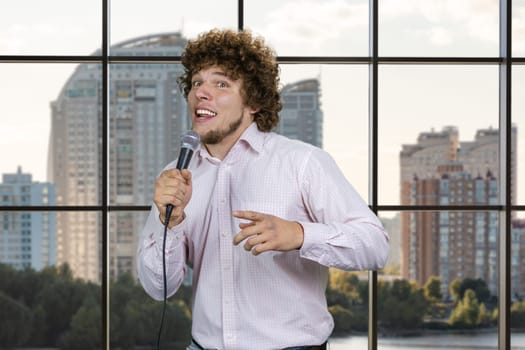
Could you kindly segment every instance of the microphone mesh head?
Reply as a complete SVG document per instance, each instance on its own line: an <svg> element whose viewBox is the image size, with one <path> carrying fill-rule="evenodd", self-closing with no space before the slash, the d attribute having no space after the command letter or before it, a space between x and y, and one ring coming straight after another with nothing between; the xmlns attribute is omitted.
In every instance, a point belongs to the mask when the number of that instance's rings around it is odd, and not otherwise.
<svg viewBox="0 0 525 350"><path fill-rule="evenodd" d="M200 138L199 134L192 130L188 130L183 136L181 140L181 148L188 148L194 151L197 149L200 143Z"/></svg>

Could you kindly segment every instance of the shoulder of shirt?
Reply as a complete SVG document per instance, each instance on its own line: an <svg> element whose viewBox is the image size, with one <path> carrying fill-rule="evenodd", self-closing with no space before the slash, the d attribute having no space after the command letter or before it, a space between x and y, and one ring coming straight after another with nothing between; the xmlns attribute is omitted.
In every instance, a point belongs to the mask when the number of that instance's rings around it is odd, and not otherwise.
<svg viewBox="0 0 525 350"><path fill-rule="evenodd" d="M300 140L290 138L286 136L279 134L275 132L266 132L263 144L263 152L269 152L276 153L282 155L289 155L295 157L310 157L314 155L318 155L326 153L325 151L318 147Z"/></svg>

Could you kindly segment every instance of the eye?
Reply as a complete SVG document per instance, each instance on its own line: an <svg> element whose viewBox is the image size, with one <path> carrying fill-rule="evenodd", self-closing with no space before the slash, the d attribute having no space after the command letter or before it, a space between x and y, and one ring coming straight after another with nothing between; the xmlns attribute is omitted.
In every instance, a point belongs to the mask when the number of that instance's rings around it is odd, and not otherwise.
<svg viewBox="0 0 525 350"><path fill-rule="evenodd" d="M193 80L192 85L193 88L198 87L202 84L201 83L200 81L194 81Z"/></svg>
<svg viewBox="0 0 525 350"><path fill-rule="evenodd" d="M223 81L220 81L216 83L217 87L221 88L225 88L229 86L228 85L227 83Z"/></svg>

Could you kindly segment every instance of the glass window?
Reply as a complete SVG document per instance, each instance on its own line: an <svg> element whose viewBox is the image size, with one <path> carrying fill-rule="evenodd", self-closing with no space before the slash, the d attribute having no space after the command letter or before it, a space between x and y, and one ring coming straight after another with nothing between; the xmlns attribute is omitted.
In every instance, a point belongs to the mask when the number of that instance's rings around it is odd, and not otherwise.
<svg viewBox="0 0 525 350"><path fill-rule="evenodd" d="M386 267L378 272L377 288L369 282L370 272L331 271L326 300L336 323L329 349L369 349L369 331L369 288L376 288L378 350L387 350L419 346L434 350L432 346L497 348L497 329L500 219L511 209L510 267L512 346L525 347L525 337L513 330L524 328L524 255L525 186L519 182L525 172L525 144L521 136L525 123L525 43L525 0L512 1L512 85L511 166L508 175L514 207L499 210L500 164L499 142L505 130L499 130L500 108L507 108L499 93L499 1L378 0L379 55L378 84L371 80L369 58L369 0L212 1L198 2L116 0L81 4L65 0L21 1L5 6L0 13L0 65L2 108L0 143L0 281L0 299L16 311L3 318L6 325L20 329L32 322L31 332L21 333L8 347L80 348L89 333L91 348L104 348L107 339L112 347L151 346L157 332L163 304L149 298L138 284L135 267L136 244L150 206L156 176L178 153L180 135L190 127L186 104L175 81L182 69L177 59L188 40L211 28L247 28L263 36L279 55L283 108L277 132L324 148L335 160L361 196L376 208L390 237L391 253ZM168 303L166 324L176 325L177 333L166 329L162 341L183 349L190 339L191 291L189 275L185 285ZM103 3L110 7L108 22L109 57L101 57ZM486 332L451 337L453 328L487 328ZM423 328L438 332L440 336L405 336ZM452 211L438 210L443 205L479 207ZM401 64L388 64L388 57L404 57ZM466 308L477 311L475 321L463 313ZM377 130L370 130L373 112L377 112ZM108 68L108 85L104 86L103 69ZM412 207L432 205L431 211ZM411 64L424 58L429 64ZM107 311L109 324L102 324ZM448 62L454 56L461 64Z"/></svg>
<svg viewBox="0 0 525 350"><path fill-rule="evenodd" d="M387 0L379 2L379 56L403 56L468 57L479 56L483 57L498 56L499 24L499 8L498 1L471 1L465 0L453 1L413 0Z"/></svg>
<svg viewBox="0 0 525 350"><path fill-rule="evenodd" d="M512 50L513 56L525 57L525 40L522 39L525 37L525 0L513 0L512 3L513 8L512 9Z"/></svg>
<svg viewBox="0 0 525 350"><path fill-rule="evenodd" d="M525 205L525 181L521 180L525 177L525 153L521 150L525 150L525 138L522 136L525 129L525 102L521 96L525 96L525 66L521 65L515 65L513 68L512 93L512 120L515 130L512 134L513 139L512 143L517 145L516 150L513 155L513 158L517 157L517 167L513 167L512 171L517 173L513 188L517 188L518 193L513 203L520 205Z"/></svg>
<svg viewBox="0 0 525 350"><path fill-rule="evenodd" d="M101 26L102 2L92 3L85 3L81 5L77 2L65 0L31 1L15 1L7 6L2 6L0 17L0 55L87 55L95 52L95 50L101 47L102 30Z"/></svg>
<svg viewBox="0 0 525 350"><path fill-rule="evenodd" d="M358 0L326 1L301 0L284 1L272 0L268 1L248 0L245 3L245 28L249 28L265 37L269 44L282 56L366 56L368 52L368 32L369 14L368 1Z"/></svg>
<svg viewBox="0 0 525 350"><path fill-rule="evenodd" d="M216 1L210 0L195 2L189 1L182 3L178 1L162 0L150 0L146 3L139 0L112 0L111 5L111 43L124 48L132 44L127 41L133 39L135 43L140 39L145 46L151 40L157 40L161 34L169 34L180 33L187 38L194 38L200 33L215 27L220 28L237 28L237 1L233 0ZM158 46L155 50L148 50L143 53L137 52L133 55L140 56L144 55L173 56L180 55L180 51L172 51Z"/></svg>
<svg viewBox="0 0 525 350"><path fill-rule="evenodd" d="M98 98L100 87L100 65L86 64L79 66L72 64L11 63L0 65L0 75L10 84L1 84L0 93L3 97L4 113L0 130L0 173L11 178L12 192L22 185L45 189L44 184L52 184L52 196L47 197L35 189L26 197L12 197L6 205L93 205L101 201L98 197L100 153L100 111L101 102Z"/></svg>
<svg viewBox="0 0 525 350"><path fill-rule="evenodd" d="M284 101L283 109L280 114L281 122L277 131L288 136L295 135L294 137L323 148L334 158L347 178L366 201L368 197L368 113L367 91L368 67L364 65L303 65L281 64L281 74L282 94ZM313 123L307 125L304 119L294 119L290 122L290 126L286 128L286 122L295 116L304 116L309 110L313 113L310 117ZM310 106L300 105L293 97L311 98L315 103Z"/></svg>
<svg viewBox="0 0 525 350"><path fill-rule="evenodd" d="M422 66L411 66L385 65L379 67L378 147L379 151L379 197L382 204L400 203L404 205L412 204L406 184L419 179L421 186L426 186L452 172L457 181L472 181L478 176L485 177L499 173L498 141L498 68L494 66L454 66L450 65ZM441 200L448 200L448 204L474 204L475 199L465 193L460 198L456 198L455 189L450 188L450 196ZM419 204L440 204L436 192L425 198L419 197ZM430 183L424 185L423 179ZM444 180L441 186L447 186Z"/></svg>
<svg viewBox="0 0 525 350"><path fill-rule="evenodd" d="M498 250L496 239L498 235L498 212L490 211L449 212L445 211L404 211L399 213L380 213L383 223L390 233L392 254L390 262L385 271L389 273L385 276L379 275L378 284L378 322L381 326L382 333L378 341L380 349L410 348L417 346L433 349L438 340L440 345L450 348L495 346L497 342L497 331L493 331L466 335L450 334L455 329L496 327L497 323L498 296ZM432 335L424 334L423 330L432 330L440 335ZM417 337L409 337L408 334L417 334ZM513 276L521 278L516 272Z"/></svg>

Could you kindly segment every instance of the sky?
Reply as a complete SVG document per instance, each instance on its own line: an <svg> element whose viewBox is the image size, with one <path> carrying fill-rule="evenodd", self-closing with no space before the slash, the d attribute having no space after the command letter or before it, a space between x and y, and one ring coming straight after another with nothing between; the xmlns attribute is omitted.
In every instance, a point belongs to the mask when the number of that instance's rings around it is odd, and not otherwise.
<svg viewBox="0 0 525 350"><path fill-rule="evenodd" d="M399 153L402 144L416 143L418 133L453 125L459 128L461 141L472 141L477 129L498 127L498 67L493 65L457 66L434 65L418 66L386 65L379 68L379 204L399 204ZM384 56L494 57L498 55L498 0L380 0L379 55ZM368 56L368 2L360 0L265 0L246 0L244 26L265 37L280 56ZM24 172L32 173L34 181L45 181L50 119L50 102L56 99L76 65L66 64L10 64L0 64L2 110L0 134L0 173L14 173L19 165ZM318 77L321 81L324 122L324 148L333 155L347 177L365 199L368 195L368 67L364 65L333 65L281 64L281 83L285 84L307 78ZM31 1L18 0L0 11L0 55L84 55L93 53L101 45L100 8L68 0ZM190 38L213 27L237 27L237 0L185 2L182 9L179 2L167 0L113 0L111 4L111 44L148 34L179 31ZM520 136L525 128L525 88L525 65L514 68L512 113ZM513 12L513 51L516 56L525 56L525 0L515 0ZM520 137L518 148L518 178L525 178L525 146L525 137ZM518 187L518 202L525 205L525 183Z"/></svg>

